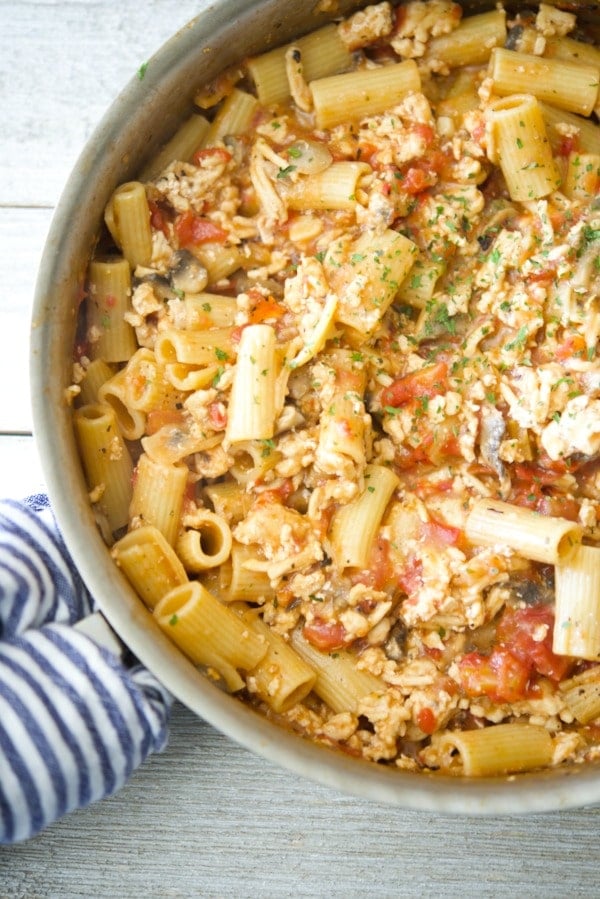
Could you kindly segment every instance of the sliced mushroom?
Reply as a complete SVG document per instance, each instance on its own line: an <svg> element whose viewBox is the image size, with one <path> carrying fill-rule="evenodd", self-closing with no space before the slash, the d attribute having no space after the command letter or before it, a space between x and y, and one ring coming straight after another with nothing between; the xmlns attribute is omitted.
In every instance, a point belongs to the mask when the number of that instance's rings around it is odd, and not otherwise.
<svg viewBox="0 0 600 899"><path fill-rule="evenodd" d="M384 646L384 650L388 658L396 661L400 661L406 657L406 643L408 632L407 627L403 621L399 619L394 625Z"/></svg>
<svg viewBox="0 0 600 899"><path fill-rule="evenodd" d="M150 273L139 280L142 283L147 283L151 285L153 292L157 299L163 302L175 299L177 295L175 293L169 281L165 276L154 273Z"/></svg>
<svg viewBox="0 0 600 899"><path fill-rule="evenodd" d="M201 292L206 288L208 281L208 274L206 269L198 259L192 253L184 249L179 251L175 254L174 263L170 271L170 281L174 290L186 293L197 293Z"/></svg>
<svg viewBox="0 0 600 899"><path fill-rule="evenodd" d="M485 410L481 420L480 435L480 448L483 461L498 474L501 481L505 474L504 466L499 456L499 450L506 431L506 424L503 416L501 412L495 408Z"/></svg>

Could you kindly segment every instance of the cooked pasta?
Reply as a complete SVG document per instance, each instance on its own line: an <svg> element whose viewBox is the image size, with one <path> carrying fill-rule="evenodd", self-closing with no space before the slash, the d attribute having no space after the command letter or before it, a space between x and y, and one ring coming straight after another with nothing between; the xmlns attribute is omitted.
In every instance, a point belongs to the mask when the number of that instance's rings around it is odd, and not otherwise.
<svg viewBox="0 0 600 899"><path fill-rule="evenodd" d="M108 205L100 250L91 263L78 343L74 420L90 495L117 566L186 658L276 723L356 757L409 770L475 777L512 775L600 757L600 369L599 48L578 41L574 15L496 8L470 17L446 0L399 3L376 3L288 44L238 63L213 84L190 86L203 115L190 108L181 128L134 181L116 189Z"/></svg>

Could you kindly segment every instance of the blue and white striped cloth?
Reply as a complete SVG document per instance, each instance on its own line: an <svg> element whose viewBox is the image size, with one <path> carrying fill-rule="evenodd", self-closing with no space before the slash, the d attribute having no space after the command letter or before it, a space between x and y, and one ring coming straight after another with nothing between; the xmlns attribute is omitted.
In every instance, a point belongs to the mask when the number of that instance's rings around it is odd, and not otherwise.
<svg viewBox="0 0 600 899"><path fill-rule="evenodd" d="M162 750L166 746L170 695L150 673L140 665L127 669L118 656L71 626L93 610L93 602L69 556L44 495L22 501L0 500L0 845L28 839L65 813L115 793L151 752Z"/></svg>

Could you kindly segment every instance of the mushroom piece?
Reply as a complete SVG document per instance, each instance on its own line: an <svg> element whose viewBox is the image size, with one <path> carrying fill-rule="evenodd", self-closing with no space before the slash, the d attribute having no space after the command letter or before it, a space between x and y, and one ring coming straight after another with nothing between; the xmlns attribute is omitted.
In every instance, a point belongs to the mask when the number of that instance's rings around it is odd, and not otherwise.
<svg viewBox="0 0 600 899"><path fill-rule="evenodd" d="M384 646L384 650L388 658L397 661L403 660L406 656L406 642L408 634L408 628L400 618L394 625Z"/></svg>
<svg viewBox="0 0 600 899"><path fill-rule="evenodd" d="M481 455L484 462L497 473L500 480L502 480L505 474L504 466L499 456L499 451L506 429L506 425L502 413L494 407L485 411L482 416L480 428L480 443Z"/></svg>
<svg viewBox="0 0 600 899"><path fill-rule="evenodd" d="M206 269L202 264L192 253L184 249L178 251L174 257L174 263L170 271L170 281L174 290L186 293L197 293L201 292L206 288L208 281L208 274Z"/></svg>

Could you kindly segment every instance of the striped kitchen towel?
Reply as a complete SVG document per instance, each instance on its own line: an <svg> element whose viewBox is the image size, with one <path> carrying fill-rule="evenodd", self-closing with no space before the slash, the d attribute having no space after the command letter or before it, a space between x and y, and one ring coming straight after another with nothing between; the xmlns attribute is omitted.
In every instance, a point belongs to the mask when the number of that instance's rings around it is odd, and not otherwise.
<svg viewBox="0 0 600 899"><path fill-rule="evenodd" d="M126 667L117 654L103 647L72 625L93 611L93 601L72 562L59 533L46 497L37 495L22 502L0 500L0 844L14 843L32 837L63 814L115 793L124 784L134 769L152 752L165 748L171 696L143 666Z"/></svg>

